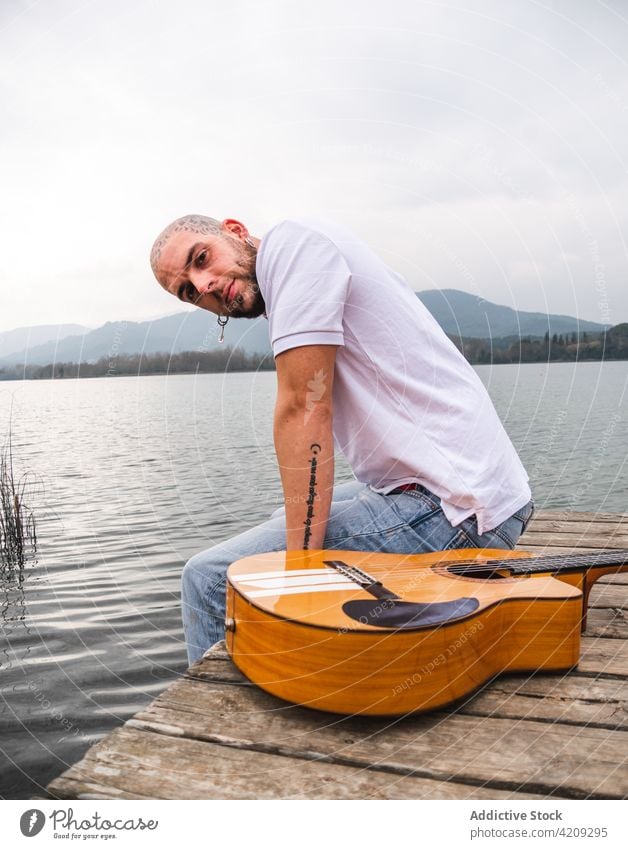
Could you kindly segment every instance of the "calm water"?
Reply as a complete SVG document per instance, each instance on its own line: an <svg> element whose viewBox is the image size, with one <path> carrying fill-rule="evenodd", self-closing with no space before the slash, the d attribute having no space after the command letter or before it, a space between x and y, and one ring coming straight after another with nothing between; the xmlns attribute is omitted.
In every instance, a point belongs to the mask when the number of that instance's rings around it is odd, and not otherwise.
<svg viewBox="0 0 628 849"><path fill-rule="evenodd" d="M85 749L152 699L186 669L178 604L180 567L189 556L262 520L280 503L281 494L272 441L273 373L0 383L0 441L7 430L11 402L16 466L37 476L39 492L35 502L40 543L37 563L29 569L22 587L0 587L0 775L0 798L26 798L79 758ZM575 510L628 511L627 363L605 363L481 367L477 368L530 475L536 501L541 507L560 506ZM347 466L338 462L337 479L349 477Z"/></svg>

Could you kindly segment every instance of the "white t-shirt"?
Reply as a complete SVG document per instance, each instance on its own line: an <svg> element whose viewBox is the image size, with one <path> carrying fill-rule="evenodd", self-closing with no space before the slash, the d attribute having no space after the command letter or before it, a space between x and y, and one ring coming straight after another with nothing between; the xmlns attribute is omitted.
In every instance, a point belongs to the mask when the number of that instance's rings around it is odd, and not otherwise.
<svg viewBox="0 0 628 849"><path fill-rule="evenodd" d="M325 344L338 346L333 393L333 429L336 446L346 457L357 479L383 494L404 483L419 482L441 498L444 513L453 526L476 513L480 534L493 529L531 499L528 477L480 379L403 278L389 268L358 238L333 223L317 220L284 220L262 237L256 267L258 282L265 301L274 356L294 347ZM321 376L313 376L313 396Z"/></svg>

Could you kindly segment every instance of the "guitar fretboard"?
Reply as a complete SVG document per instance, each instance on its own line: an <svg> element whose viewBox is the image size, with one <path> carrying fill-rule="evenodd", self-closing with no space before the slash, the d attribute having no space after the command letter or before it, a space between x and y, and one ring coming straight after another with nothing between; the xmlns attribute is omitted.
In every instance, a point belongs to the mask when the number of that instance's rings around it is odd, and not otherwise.
<svg viewBox="0 0 628 849"><path fill-rule="evenodd" d="M485 563L461 564L456 564L448 570L454 574L463 574L472 566L475 572L485 569L492 572L500 570L506 570L514 576L535 574L548 571L557 572L582 570L593 567L628 565L628 550L617 550L613 551L582 554L552 555L535 557L518 560L514 559L504 560L490 560Z"/></svg>

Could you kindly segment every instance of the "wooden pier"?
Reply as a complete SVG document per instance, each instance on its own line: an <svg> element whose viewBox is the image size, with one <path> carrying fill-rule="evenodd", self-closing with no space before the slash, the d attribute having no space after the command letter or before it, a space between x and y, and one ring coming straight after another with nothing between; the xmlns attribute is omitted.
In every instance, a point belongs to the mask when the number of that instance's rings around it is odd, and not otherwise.
<svg viewBox="0 0 628 849"><path fill-rule="evenodd" d="M261 691L242 677L220 645L209 651L202 660L147 707L88 751L83 759L53 781L46 789L51 799L469 799L628 798L628 574L606 576L592 589L579 669L564 675L504 675L455 708L403 719L346 718L292 706ZM518 547L538 554L628 549L628 514L570 513L538 511Z"/></svg>

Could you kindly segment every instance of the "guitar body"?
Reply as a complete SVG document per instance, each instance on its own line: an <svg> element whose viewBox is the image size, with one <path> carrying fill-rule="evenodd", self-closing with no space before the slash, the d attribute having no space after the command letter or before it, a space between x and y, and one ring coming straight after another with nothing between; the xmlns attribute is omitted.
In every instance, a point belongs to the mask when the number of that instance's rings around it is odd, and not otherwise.
<svg viewBox="0 0 628 849"><path fill-rule="evenodd" d="M578 664L583 606L584 575L571 573L557 579L549 572L514 578L491 565L533 558L527 552L480 549L463 549L415 555L387 554L328 550L268 553L239 560L228 569L226 635L227 648L236 666L252 681L273 695L315 709L343 714L398 715L435 709L471 694L497 674L508 671L567 670ZM355 573L366 575L365 587L355 583Z"/></svg>

